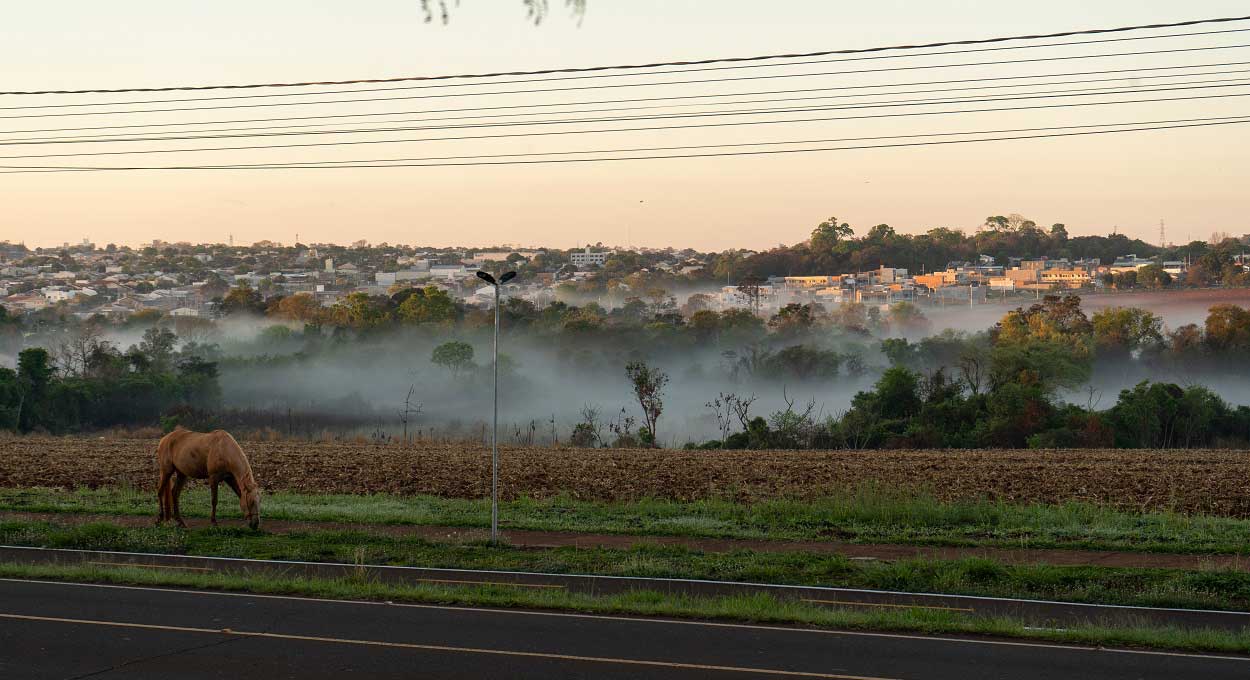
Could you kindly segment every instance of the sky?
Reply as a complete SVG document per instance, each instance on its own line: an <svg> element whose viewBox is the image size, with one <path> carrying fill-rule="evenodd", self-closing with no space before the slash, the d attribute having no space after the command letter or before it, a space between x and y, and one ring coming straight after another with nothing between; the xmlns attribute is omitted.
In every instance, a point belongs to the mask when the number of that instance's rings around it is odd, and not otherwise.
<svg viewBox="0 0 1250 680"><path fill-rule="evenodd" d="M935 227L975 229L988 215L1018 213L1045 225L1062 221L1072 234L1124 233L1156 243L1162 219L1173 242L1250 232L1245 210L1250 179L1250 126L1225 126L1058 139L764 156L511 166L24 174L0 174L0 239L47 247L84 239L133 245L157 239L199 242L353 242L480 246L502 244L571 247L586 244L758 249L800 241L822 220L833 215L862 232L881 222L911 234ZM572 19L552 0L553 14L539 27L527 23L520 0L461 0L448 25L425 23L417 0L284 0L183 3L149 0L108 3L65 0L8 7L0 47L0 90L105 88L345 79L519 70L813 51L1129 25L1245 14L1245 2L1124 0L1030 2L880 1L872 3L735 0L588 0L584 18ZM3 165L261 162L507 153L837 138L1250 115L1246 98L1231 97L1198 101L939 116L516 139L426 142L346 147L3 161ZM238 119L314 112L415 111L471 106L610 100L639 89L589 93L446 98L430 101L125 116L127 123ZM1250 61L1250 49L960 69L957 78L1070 73L1086 70ZM4 139L31 138L22 130L117 124L118 116L35 117L29 108L0 121L0 153L98 151L103 145L4 146ZM891 72L786 80L784 87L845 86L945 79L954 69L937 72ZM145 95L0 97L0 108L230 95L210 92ZM1067 54L1250 43L1236 33L1206 38L1070 48ZM763 83L669 86L647 90L650 95L767 92L783 81ZM976 55L976 61L1037 56L1027 50ZM929 59L936 64L970 60L966 55ZM797 67L804 74L830 70L827 64ZM152 141L135 149L170 148Z"/></svg>

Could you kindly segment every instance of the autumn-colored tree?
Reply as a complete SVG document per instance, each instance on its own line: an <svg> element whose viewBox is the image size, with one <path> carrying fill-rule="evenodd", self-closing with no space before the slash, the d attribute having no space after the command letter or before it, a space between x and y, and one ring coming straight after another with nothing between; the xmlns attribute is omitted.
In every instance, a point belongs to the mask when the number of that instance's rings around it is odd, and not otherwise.
<svg viewBox="0 0 1250 680"><path fill-rule="evenodd" d="M1095 313L1091 321L1095 346L1100 355L1122 356L1138 350L1151 350L1159 348L1163 344L1162 329L1162 319L1151 312L1139 308L1111 307Z"/></svg>
<svg viewBox="0 0 1250 680"><path fill-rule="evenodd" d="M220 306L222 315L245 314L263 314L265 310L264 300L260 292L252 287L248 282L243 281L230 290L223 299Z"/></svg>
<svg viewBox="0 0 1250 680"><path fill-rule="evenodd" d="M1211 307L1205 323L1205 341L1208 347L1214 350L1228 352L1241 352L1250 351L1250 310L1232 304L1222 304Z"/></svg>
<svg viewBox="0 0 1250 680"><path fill-rule="evenodd" d="M448 323L456 320L459 314L459 308L455 301L446 291L431 285L421 289L413 289L401 303L397 311L397 317L406 323L414 324L429 323Z"/></svg>
<svg viewBox="0 0 1250 680"><path fill-rule="evenodd" d="M378 328L387 324L392 318L387 306L386 298L370 296L366 293L358 292L349 295L334 305L330 310L328 315L332 323L341 327L363 330Z"/></svg>
<svg viewBox="0 0 1250 680"><path fill-rule="evenodd" d="M312 294L295 294L284 297L270 310L270 314L275 317L308 323L316 323L322 319L326 311Z"/></svg>

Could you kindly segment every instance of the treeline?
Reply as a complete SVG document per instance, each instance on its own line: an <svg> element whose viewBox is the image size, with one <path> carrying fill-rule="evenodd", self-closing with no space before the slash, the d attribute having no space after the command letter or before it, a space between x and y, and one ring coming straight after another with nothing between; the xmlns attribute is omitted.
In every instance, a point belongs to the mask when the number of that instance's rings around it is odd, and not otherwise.
<svg viewBox="0 0 1250 680"><path fill-rule="evenodd" d="M882 341L882 350L891 363L872 389L858 393L846 413L816 418L814 401L796 410L793 404L769 417L751 416L739 396L722 394L719 400L735 405L736 421L716 415L722 426L722 438L702 444L701 448L1020 448L1101 447L1158 448L1250 445L1250 406L1231 406L1206 387L1145 381L1121 392L1113 407L1098 411L1093 390L1084 404L1074 402L1075 390L1088 382L1095 369L1133 363L1148 367L1169 364L1250 374L1245 358L1250 351L1250 311L1230 304L1212 307L1203 327L1191 323L1166 333L1158 316L1137 308L1109 308L1087 318L1076 296L1050 296L1038 305L1010 312L990 332L972 335L948 332L913 343L898 338Z"/></svg>
<svg viewBox="0 0 1250 680"><path fill-rule="evenodd" d="M925 336L929 324L917 307L903 303L884 310L852 304L827 311L813 305L789 305L766 319L745 310L716 311L701 307L697 296L681 309L670 299L634 300L610 311L592 303L578 307L557 302L541 308L521 299L509 300L502 309L507 336L541 349L570 371L598 381L633 363L673 371L677 380L696 379L713 369L739 388L790 391L877 379L873 388L857 394L846 412L825 415L814 401L766 414L752 413L752 397L721 394L709 402L722 436L699 446L809 448L1130 446L1134 447L1211 446L1250 442L1250 411L1229 405L1206 388L1149 382L1124 391L1109 409L1080 390L1101 375L1250 376L1250 311L1233 305L1212 306L1204 323L1167 329L1158 316L1138 308L1108 308L1087 317L1077 296L1049 296L1037 304L1009 312L991 329L977 333L946 332ZM352 355L378 348L419 341L423 356L404 358L405 365L426 361L444 371L451 384L486 378L474 360L472 341L486 342L493 319L491 313L461 306L435 287L380 298L351 297L327 320L268 326L252 341L219 347L211 320L169 320L145 330L141 341L124 351L101 338L107 328L96 321L84 322L48 347L22 350L15 370L0 369L0 428L22 431L73 432L124 425L168 425L192 417L195 424L259 422L272 414L227 417L219 402L218 367L244 373L253 368L281 366L312 370L338 353ZM655 414L635 431L626 415L606 424L622 444L673 441ZM313 429L307 414L287 413L287 429ZM580 444L607 442L579 422ZM526 369L505 355L502 372L512 374Z"/></svg>
<svg viewBox="0 0 1250 680"><path fill-rule="evenodd" d="M1181 279L1148 271L1139 283L1134 276L1121 276L1104 282L1120 288L1178 286L1250 286L1250 275L1233 260L1250 242L1250 238L1236 239L1217 234L1210 242L1198 241L1164 248L1119 234L1100 236L1070 236L1063 223L1045 227L1018 215L988 217L980 229L970 234L957 229L935 228L919 234L901 234L885 223L874 226L857 236L854 227L833 217L816 226L808 240L791 246L781 246L758 253L731 250L706 256L707 266L696 272L680 276L655 269L644 254L616 253L597 276L576 284L567 284L567 291L585 294L611 293L622 282L632 291L729 281L760 280L773 275L830 275L873 270L883 265L905 268L912 272L942 270L950 262L976 262L982 256L991 256L998 265L1007 266L1012 258L1095 259L1106 265L1127 253L1169 261L1188 261L1191 267Z"/></svg>
<svg viewBox="0 0 1250 680"><path fill-rule="evenodd" d="M181 407L218 408L220 397L216 364L203 358L194 343L177 351L177 336L169 329L154 327L145 332L142 341L124 352L100 337L98 330L78 336L73 343L64 345L56 358L44 347L27 348L18 354L17 369L0 368L0 428L24 432L72 432L130 425L155 425Z"/></svg>

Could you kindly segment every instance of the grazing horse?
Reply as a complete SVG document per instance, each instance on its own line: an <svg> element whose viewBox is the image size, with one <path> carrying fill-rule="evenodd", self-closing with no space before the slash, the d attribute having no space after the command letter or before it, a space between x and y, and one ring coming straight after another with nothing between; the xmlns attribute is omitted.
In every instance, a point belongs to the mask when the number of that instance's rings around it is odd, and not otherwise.
<svg viewBox="0 0 1250 680"><path fill-rule="evenodd" d="M157 493L160 501L160 513L157 524L171 519L181 527L186 526L180 515L179 497L187 478L207 479L211 489L211 523L216 526L217 492L219 483L224 482L239 496L241 509L250 527L254 530L259 528L259 489L246 456L239 445L229 433L219 429L209 433L198 433L179 427L159 440L156 456L160 477Z"/></svg>

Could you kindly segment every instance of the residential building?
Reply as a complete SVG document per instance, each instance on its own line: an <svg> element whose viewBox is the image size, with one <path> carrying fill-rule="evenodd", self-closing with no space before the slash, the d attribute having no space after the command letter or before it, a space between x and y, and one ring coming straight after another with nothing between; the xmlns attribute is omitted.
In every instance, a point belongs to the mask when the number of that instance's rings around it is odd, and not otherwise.
<svg viewBox="0 0 1250 680"><path fill-rule="evenodd" d="M1154 264L1154 260L1145 258L1139 258L1134 253L1117 258L1111 265L1111 271L1114 273L1121 273L1129 271L1135 271L1143 267Z"/></svg>
<svg viewBox="0 0 1250 680"><path fill-rule="evenodd" d="M1161 266L1164 271L1173 276L1183 276L1187 271L1188 267L1186 263L1182 261L1164 261Z"/></svg>
<svg viewBox="0 0 1250 680"><path fill-rule="evenodd" d="M750 308L753 304L750 293L751 289L743 290L738 286L724 286L721 288L720 303L726 307ZM759 302L760 307L771 305L778 293L779 289L770 284L763 284L754 288L758 290Z"/></svg>
<svg viewBox="0 0 1250 680"><path fill-rule="evenodd" d="M906 269L882 266L870 274L874 275L869 279L873 283L890 284L899 283L906 279L908 275L908 270Z"/></svg>
<svg viewBox="0 0 1250 680"><path fill-rule="evenodd" d="M855 301L864 304L871 304L888 305L905 301L915 301L915 290L912 286L897 284L877 284L866 287L860 287L855 290Z"/></svg>
<svg viewBox="0 0 1250 680"><path fill-rule="evenodd" d="M913 278L914 284L920 286L933 290L947 286L959 285L962 278L959 272L948 268L946 271L934 272L930 274L918 275Z"/></svg>
<svg viewBox="0 0 1250 680"><path fill-rule="evenodd" d="M1074 289L1091 285L1092 279L1090 273L1082 269L1050 269L1041 272L1042 282L1048 284L1053 288L1061 288Z"/></svg>
<svg viewBox="0 0 1250 680"><path fill-rule="evenodd" d="M603 266L608 258L612 253L607 251L597 252L592 252L590 248L585 248L583 252L574 252L570 253L570 262L577 267L592 266Z"/></svg>
<svg viewBox="0 0 1250 680"><path fill-rule="evenodd" d="M427 264L427 269L422 271L412 270L403 270L395 272L381 272L375 273L375 283L380 286L392 286L399 282L411 281L429 278L433 275Z"/></svg>
<svg viewBox="0 0 1250 680"><path fill-rule="evenodd" d="M479 263L489 261L506 261L511 254L517 254L528 260L539 254L539 250L531 250L521 249L519 250L500 250L475 252L471 259Z"/></svg>
<svg viewBox="0 0 1250 680"><path fill-rule="evenodd" d="M432 278L453 280L475 275L473 269L460 264L437 264L430 266L429 275Z"/></svg>
<svg viewBox="0 0 1250 680"><path fill-rule="evenodd" d="M840 278L832 276L787 276L782 278L783 285L789 289L801 289L824 288L840 284Z"/></svg>
<svg viewBox="0 0 1250 680"><path fill-rule="evenodd" d="M1021 267L1010 269L1004 272L1003 278L1011 279L1014 282L1013 287L1020 287L1041 283L1044 269L1040 268L1025 268Z"/></svg>

